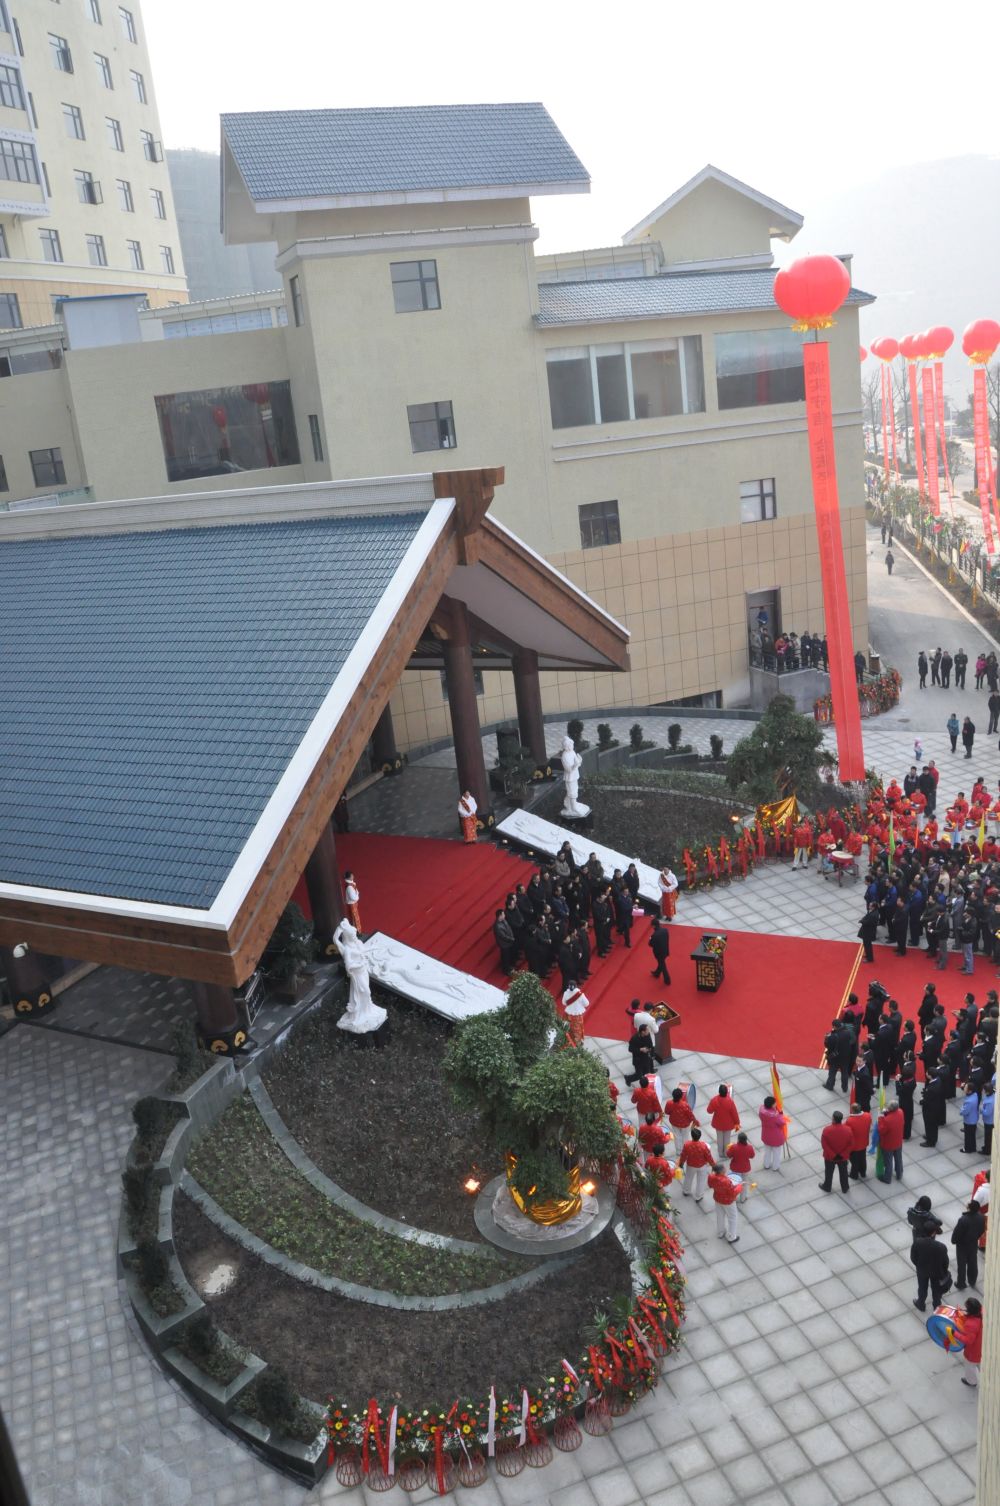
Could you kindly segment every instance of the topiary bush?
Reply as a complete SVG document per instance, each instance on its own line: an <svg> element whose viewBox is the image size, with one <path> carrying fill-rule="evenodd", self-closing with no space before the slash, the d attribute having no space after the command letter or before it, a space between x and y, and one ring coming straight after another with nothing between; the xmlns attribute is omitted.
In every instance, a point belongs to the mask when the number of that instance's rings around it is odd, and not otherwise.
<svg viewBox="0 0 1000 1506"><path fill-rule="evenodd" d="M579 719L572 719L567 724L567 735L572 739L576 752L581 753L590 747L590 743L583 738L583 722Z"/></svg>
<svg viewBox="0 0 1000 1506"><path fill-rule="evenodd" d="M312 926L296 903L290 902L283 911L262 955L261 964L267 977L271 982L281 985L293 983L308 963L314 959L315 951Z"/></svg>
<svg viewBox="0 0 1000 1506"><path fill-rule="evenodd" d="M630 750L633 752L638 752L654 747L654 742L644 739L642 725L636 722L630 729L629 734Z"/></svg>
<svg viewBox="0 0 1000 1506"><path fill-rule="evenodd" d="M618 740L613 737L612 730L610 724L598 724L597 728L598 738L598 748L602 751L607 751L619 746Z"/></svg>
<svg viewBox="0 0 1000 1506"><path fill-rule="evenodd" d="M159 1137L164 1126L166 1114L165 1107L162 1101L151 1096L138 1099L133 1108L132 1113L140 1143L148 1145Z"/></svg>
<svg viewBox="0 0 1000 1506"><path fill-rule="evenodd" d="M667 731L669 749L673 752L677 752L679 746L682 733L682 728L680 723L674 723L669 725Z"/></svg>
<svg viewBox="0 0 1000 1506"><path fill-rule="evenodd" d="M710 741L711 755L713 759L718 760L722 758L723 752L723 738L717 734L711 734L709 741Z"/></svg>

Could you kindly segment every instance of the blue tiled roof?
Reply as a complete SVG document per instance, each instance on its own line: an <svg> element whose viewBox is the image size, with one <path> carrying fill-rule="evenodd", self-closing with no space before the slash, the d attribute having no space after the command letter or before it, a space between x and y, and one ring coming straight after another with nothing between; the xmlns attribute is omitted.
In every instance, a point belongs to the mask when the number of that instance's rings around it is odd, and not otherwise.
<svg viewBox="0 0 1000 1506"><path fill-rule="evenodd" d="M210 907L300 742L426 515L418 512L11 542L0 547L0 881L176 905Z"/></svg>
<svg viewBox="0 0 1000 1506"><path fill-rule="evenodd" d="M669 273L649 277L538 284L539 312L535 321L542 327L661 318L674 318L734 312L773 312L778 310L773 298L774 269L765 268L740 271ZM859 306L873 302L874 296L853 287L846 303Z"/></svg>
<svg viewBox="0 0 1000 1506"><path fill-rule="evenodd" d="M419 107L252 112L222 115L222 132L253 200L319 198L564 183L589 184L589 175L541 103L513 103Z"/></svg>

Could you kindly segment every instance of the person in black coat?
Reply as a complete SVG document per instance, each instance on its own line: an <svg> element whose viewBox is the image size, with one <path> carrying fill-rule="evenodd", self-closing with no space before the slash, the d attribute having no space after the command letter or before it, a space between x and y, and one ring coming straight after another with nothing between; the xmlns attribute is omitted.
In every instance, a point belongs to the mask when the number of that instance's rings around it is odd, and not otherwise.
<svg viewBox="0 0 1000 1506"><path fill-rule="evenodd" d="M956 1032L952 1032L948 1042L942 1051L939 1069L939 1075L943 1075L945 1079L945 1100L954 1100L957 1095L957 1082L958 1070L963 1054L961 1042Z"/></svg>
<svg viewBox="0 0 1000 1506"><path fill-rule="evenodd" d="M896 1048L896 1068L901 1071L906 1063L915 1059L916 1047L916 1032L913 1021L907 1020L904 1028L897 1041Z"/></svg>
<svg viewBox="0 0 1000 1506"><path fill-rule="evenodd" d="M523 915L517 904L515 894L507 894L504 917L513 934L515 946L514 960L521 956L524 950L527 932Z"/></svg>
<svg viewBox="0 0 1000 1506"><path fill-rule="evenodd" d="M882 1084L888 1084L894 1070L896 1041L894 1028L888 1017L884 1017L875 1036L873 1045L876 1069L881 1076Z"/></svg>
<svg viewBox="0 0 1000 1506"><path fill-rule="evenodd" d="M669 985L671 981L667 966L667 959L669 955L670 947L669 931L658 918L653 918L652 929L648 940L656 965L652 973L653 978L661 977L665 984Z"/></svg>
<svg viewBox="0 0 1000 1506"><path fill-rule="evenodd" d="M942 1232L942 1226L938 1223L932 1226L933 1232L917 1234L911 1244L910 1259L917 1272L917 1296L914 1300L914 1306L925 1312L928 1284L931 1290L932 1304L936 1308L952 1284L947 1247L935 1237Z"/></svg>
<svg viewBox="0 0 1000 1506"><path fill-rule="evenodd" d="M870 1112L874 1086L871 1053L866 1051L859 1059L856 1066L854 1076L854 1086L855 1100L864 1112Z"/></svg>
<svg viewBox="0 0 1000 1506"><path fill-rule="evenodd" d="M824 1085L826 1089L833 1091L838 1072L841 1078L841 1090L847 1092L852 1067L856 1057L856 1046L854 1034L840 1019L835 1019L824 1040L828 1069L828 1073Z"/></svg>
<svg viewBox="0 0 1000 1506"><path fill-rule="evenodd" d="M873 944L876 938L879 922L879 913L878 904L870 904L865 914L861 919L858 932L858 936L864 946L864 957L867 962L874 962Z"/></svg>
<svg viewBox="0 0 1000 1506"><path fill-rule="evenodd" d="M869 985L868 997L866 1001L864 1016L864 1025L870 1035L874 1034L878 1027L885 1001L889 998L887 990L878 981L874 980Z"/></svg>
<svg viewBox="0 0 1000 1506"><path fill-rule="evenodd" d="M925 1076L928 1080L935 1074L939 1065L943 1046L943 1040L942 1033L936 1029L929 1029L924 1038L920 1059L923 1063L925 1071Z"/></svg>
<svg viewBox="0 0 1000 1506"><path fill-rule="evenodd" d="M979 1204L972 1200L956 1222L951 1238L956 1254L956 1288L963 1291L968 1286L976 1287L978 1280L978 1259L979 1241L986 1228L986 1219Z"/></svg>
<svg viewBox="0 0 1000 1506"><path fill-rule="evenodd" d="M939 1128L946 1122L945 1082L938 1073L925 1084L921 1100L924 1131L924 1138L920 1143L923 1147L936 1146Z"/></svg>
<svg viewBox="0 0 1000 1506"><path fill-rule="evenodd" d="M573 934L573 938L577 959L577 970L576 975L578 982L587 979L590 975L591 947L586 924L579 924Z"/></svg>
<svg viewBox="0 0 1000 1506"><path fill-rule="evenodd" d="M917 1019L920 1029L922 1042L927 1028L934 1015L935 1007L938 1003L935 984L927 984L917 1012Z"/></svg>
<svg viewBox="0 0 1000 1506"><path fill-rule="evenodd" d="M625 1076L625 1084L631 1084L644 1076L653 1076L656 1071L656 1062L653 1038L648 1025L642 1025L629 1040L628 1047L633 1065L633 1072Z"/></svg>
<svg viewBox="0 0 1000 1506"><path fill-rule="evenodd" d="M592 918L594 923L596 946L599 957L604 958L612 948L612 933L611 907L606 893L600 892L594 896L592 904Z"/></svg>
<svg viewBox="0 0 1000 1506"><path fill-rule="evenodd" d="M627 867L623 875L623 882L634 904L638 902L641 880L635 863L631 862Z"/></svg>
<svg viewBox="0 0 1000 1506"><path fill-rule="evenodd" d="M569 988L571 983L577 983L577 956L568 936L559 943L557 961L560 971L562 992L565 993Z"/></svg>
<svg viewBox="0 0 1000 1506"><path fill-rule="evenodd" d="M629 950L631 946L630 935L633 921L632 912L632 898L619 875L619 882L612 886L611 892L613 900L616 928L623 938L625 947Z"/></svg>
<svg viewBox="0 0 1000 1506"><path fill-rule="evenodd" d="M517 955L517 945L514 934L503 909L498 909L495 914L495 919L493 927L493 934L500 953L500 965L505 974L512 975Z"/></svg>
<svg viewBox="0 0 1000 1506"><path fill-rule="evenodd" d="M904 1116L904 1140L908 1141L911 1137L915 1092L917 1084L915 1063L911 1061L904 1065L896 1085L896 1097Z"/></svg>

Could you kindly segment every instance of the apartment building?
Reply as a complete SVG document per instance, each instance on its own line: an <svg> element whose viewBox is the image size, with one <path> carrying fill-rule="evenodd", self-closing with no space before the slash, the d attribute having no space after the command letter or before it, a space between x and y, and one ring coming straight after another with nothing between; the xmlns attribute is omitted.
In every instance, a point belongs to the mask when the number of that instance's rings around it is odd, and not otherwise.
<svg viewBox="0 0 1000 1506"><path fill-rule="evenodd" d="M822 631L823 609L807 446L801 342L773 301L772 241L797 235L801 216L710 166L642 217L616 247L536 257L532 197L589 190L588 174L541 104L288 112L223 117L222 187L225 234L232 244L276 243L282 293L146 311L133 298L69 300L55 325L0 338L0 369L25 372L0 383L1 500L13 507L62 492L108 499L420 471L444 465L506 467L493 513L631 630L630 673L542 677L547 710L671 703L747 704L749 693L748 622L764 605L774 628ZM834 421L852 621L858 646L868 639L857 311L871 296L854 289L830 334ZM438 672L411 670L392 702L397 738L402 748L449 736L448 709ZM499 646L485 637L477 646L483 723L514 715L511 676L493 668ZM25 370L18 362L48 350L47 369Z"/></svg>
<svg viewBox="0 0 1000 1506"><path fill-rule="evenodd" d="M121 6L116 0L0 0L0 330L49 324L62 296L142 292L155 307L185 300L187 293L169 176L164 156L139 0Z"/></svg>

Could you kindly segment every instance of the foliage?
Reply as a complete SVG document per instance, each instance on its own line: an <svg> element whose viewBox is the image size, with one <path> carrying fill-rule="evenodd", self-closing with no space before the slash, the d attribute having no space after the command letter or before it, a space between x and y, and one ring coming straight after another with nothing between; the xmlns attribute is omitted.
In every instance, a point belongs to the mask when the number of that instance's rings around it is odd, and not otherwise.
<svg viewBox="0 0 1000 1506"><path fill-rule="evenodd" d="M246 1363L246 1352L230 1341L224 1345L221 1335L209 1311L204 1308L188 1322L175 1342L178 1349L207 1376L224 1386L228 1386L242 1371Z"/></svg>
<svg viewBox="0 0 1000 1506"><path fill-rule="evenodd" d="M162 1130L166 1116L165 1105L161 1100L151 1096L139 1098L133 1107L132 1115L140 1142L147 1144L155 1140Z"/></svg>
<svg viewBox="0 0 1000 1506"><path fill-rule="evenodd" d="M293 983L302 970L314 958L313 928L297 904L290 902L284 909L264 950L261 963L266 976L272 983L285 984Z"/></svg>
<svg viewBox="0 0 1000 1506"><path fill-rule="evenodd" d="M596 788L618 786L632 788L646 788L724 798L728 808L731 804L727 796L729 787L725 776L716 772L667 768L663 769L627 767L601 769L586 778L585 785L588 792Z"/></svg>
<svg viewBox="0 0 1000 1506"><path fill-rule="evenodd" d="M522 1071L541 1056L547 1046L550 1034L558 1026L552 996L534 972L526 971L515 976L507 990L505 1007L494 1016L508 1040L517 1070Z"/></svg>
<svg viewBox="0 0 1000 1506"><path fill-rule="evenodd" d="M780 694L775 696L749 736L740 740L730 756L726 776L729 787L754 804L766 803L795 794L809 805L821 789L820 769L830 764L834 756L823 748L823 732L814 719L797 712L791 698Z"/></svg>
<svg viewBox="0 0 1000 1506"><path fill-rule="evenodd" d="M218 1058L200 1047L193 1022L189 1019L181 1019L176 1021L171 1034L171 1048L175 1058L175 1069L167 1083L167 1091L173 1093L183 1093L213 1065L217 1064Z"/></svg>
<svg viewBox="0 0 1000 1506"><path fill-rule="evenodd" d="M155 1232L155 1198L156 1186L151 1165L146 1164L126 1166L121 1178L125 1201L126 1215L130 1232L137 1241Z"/></svg>
<svg viewBox="0 0 1000 1506"><path fill-rule="evenodd" d="M651 741L644 738L642 725L636 722L630 729L629 734L630 750L633 752L639 752L653 747L655 744Z"/></svg>
<svg viewBox="0 0 1000 1506"><path fill-rule="evenodd" d="M468 1019L453 1035L444 1055L444 1072L450 1082L454 1101L459 1108L479 1111L483 1115L489 1133L493 1133L493 1119L496 1104L511 1090L518 1077L518 1064L511 1042L502 1028L498 1014L479 1014Z"/></svg>
<svg viewBox="0 0 1000 1506"><path fill-rule="evenodd" d="M579 719L572 719L567 724L567 736L572 739L576 752L581 753L590 747L589 741L583 739L583 722Z"/></svg>
<svg viewBox="0 0 1000 1506"><path fill-rule="evenodd" d="M669 724L667 731L669 749L673 752L678 751L682 732L681 724L677 723Z"/></svg>
<svg viewBox="0 0 1000 1506"><path fill-rule="evenodd" d="M710 734L710 740L711 755L713 759L718 760L722 758L723 752L723 740L721 736L717 734Z"/></svg>
<svg viewBox="0 0 1000 1506"><path fill-rule="evenodd" d="M323 1426L323 1418L301 1400L284 1371L270 1365L239 1398L239 1409L255 1418L276 1433L308 1444L316 1438Z"/></svg>
<svg viewBox="0 0 1000 1506"><path fill-rule="evenodd" d="M619 740L613 737L612 730L610 724L603 723L597 725L598 741L598 747L600 751L607 751L619 746Z"/></svg>
<svg viewBox="0 0 1000 1506"><path fill-rule="evenodd" d="M498 761L498 766L504 776L511 793L522 795L536 768L536 762L529 749L519 744L516 747L512 744L504 746L502 754Z"/></svg>

